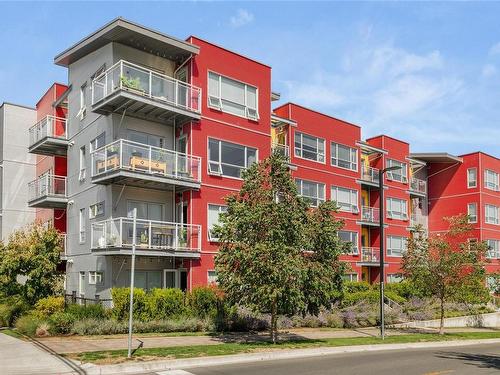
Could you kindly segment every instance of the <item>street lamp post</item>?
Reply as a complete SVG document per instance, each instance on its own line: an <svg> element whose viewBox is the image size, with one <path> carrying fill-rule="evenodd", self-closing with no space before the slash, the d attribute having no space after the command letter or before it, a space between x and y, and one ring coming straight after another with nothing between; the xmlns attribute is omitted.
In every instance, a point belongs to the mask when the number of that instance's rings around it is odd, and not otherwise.
<svg viewBox="0 0 500 375"><path fill-rule="evenodd" d="M384 255L385 253L384 246L385 243L384 238L384 182L383 177L385 173L389 171L394 171L402 168L398 166L394 166L383 169L379 173L379 188L380 194L379 215L380 249L379 261L380 261L379 267L380 271L380 332L382 340L386 339L385 338L384 307L384 280L385 276Z"/></svg>

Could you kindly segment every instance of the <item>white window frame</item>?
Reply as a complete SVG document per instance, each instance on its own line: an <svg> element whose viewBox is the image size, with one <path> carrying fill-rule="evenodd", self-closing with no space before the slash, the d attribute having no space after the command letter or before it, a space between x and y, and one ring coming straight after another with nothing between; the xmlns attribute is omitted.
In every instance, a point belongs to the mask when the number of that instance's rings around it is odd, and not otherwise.
<svg viewBox="0 0 500 375"><path fill-rule="evenodd" d="M498 173L494 171L489 169L485 169L484 172L484 185L485 189L496 191L500 191L499 175Z"/></svg>
<svg viewBox="0 0 500 375"><path fill-rule="evenodd" d="M331 150L331 156L330 160L331 162L331 166L335 166L344 169L354 171L358 171L358 154L357 149L346 145L334 142L330 142ZM339 147L349 149L349 156L350 160L339 159ZM348 163L350 167L346 167L339 165L339 161Z"/></svg>
<svg viewBox="0 0 500 375"><path fill-rule="evenodd" d="M105 211L105 202L103 201L101 201L90 206L89 209L89 219L93 219L97 217L97 216L101 216L104 215Z"/></svg>
<svg viewBox="0 0 500 375"><path fill-rule="evenodd" d="M486 242L488 246L487 257L487 258L492 259L500 259L500 240L492 239L487 239Z"/></svg>
<svg viewBox="0 0 500 375"><path fill-rule="evenodd" d="M359 233L356 231L343 230L339 230L338 233L339 238L342 242L342 240L340 237L340 233L348 233L350 240L345 242L349 242L352 243L351 250L348 254L349 255L359 255Z"/></svg>
<svg viewBox="0 0 500 375"><path fill-rule="evenodd" d="M500 208L497 206L489 204L485 204L485 223L489 224L498 225L500 224ZM492 216L491 213L495 213Z"/></svg>
<svg viewBox="0 0 500 375"><path fill-rule="evenodd" d="M319 182L302 179L295 179L295 182L298 190L298 194L304 198L305 198L310 201L311 202L309 202L312 207L318 207L320 203L324 202L326 198L325 199L326 189L326 185L322 183ZM307 183L311 184L315 184L317 189L318 195L317 197L307 196L303 194L303 188L304 182ZM320 187L322 189L323 197L322 199L319 195L320 191Z"/></svg>
<svg viewBox="0 0 500 375"><path fill-rule="evenodd" d="M81 244L86 242L86 225L85 208L81 208L79 211L79 241Z"/></svg>
<svg viewBox="0 0 500 375"><path fill-rule="evenodd" d="M401 220L406 221L408 220L408 204L407 200L398 198L388 197L386 199L386 217L388 218ZM398 204L402 210L400 211L393 210L393 204Z"/></svg>
<svg viewBox="0 0 500 375"><path fill-rule="evenodd" d="M389 168L395 166L402 167L398 170L391 171L387 171L386 175L388 180L401 182L402 183L408 183L408 172L407 163L402 162L394 159L389 159L389 157L386 161L386 167Z"/></svg>
<svg viewBox="0 0 500 375"><path fill-rule="evenodd" d="M326 163L326 140L322 138L312 135L304 133L299 131L295 131L294 136L294 156L298 158L324 164ZM316 154L316 159L312 159L310 158L304 157L303 136L317 139L316 140L316 151L306 151ZM318 146L322 143L323 145L323 150L322 154L319 150L321 148ZM301 143L299 147L297 147L297 142Z"/></svg>
<svg viewBox="0 0 500 375"><path fill-rule="evenodd" d="M468 203L467 206L467 213L469 217L468 223L477 223L478 219L477 210L477 203ZM473 214L472 212L473 210Z"/></svg>
<svg viewBox="0 0 500 375"><path fill-rule="evenodd" d="M468 168L467 171L467 188L476 188L477 186L477 168Z"/></svg>
<svg viewBox="0 0 500 375"><path fill-rule="evenodd" d="M246 83L213 71L208 71L207 80L207 103L208 107L240 117L255 121L259 121L259 91L258 87ZM234 102L228 99L223 97L222 88L222 80L224 79L243 86L244 94L244 104ZM246 116L231 111L231 107L224 106L224 101L243 107ZM211 80L210 77L212 75L216 76L218 83L218 95L211 94L210 85ZM248 98L250 89L255 89L255 108L250 107Z"/></svg>
<svg viewBox="0 0 500 375"><path fill-rule="evenodd" d="M352 282L356 282L359 281L359 277L358 273L355 273L351 272L349 273L345 273L343 276L344 281Z"/></svg>
<svg viewBox="0 0 500 375"><path fill-rule="evenodd" d="M398 283L404 280L401 274L387 274L387 282L390 283Z"/></svg>
<svg viewBox="0 0 500 375"><path fill-rule="evenodd" d="M103 272L101 271L89 271L89 282L88 280L89 285L99 285L103 283Z"/></svg>
<svg viewBox="0 0 500 375"><path fill-rule="evenodd" d="M207 284L210 285L218 285L217 273L216 270L212 269L208 269L210 270L207 270ZM212 272L212 276L211 274Z"/></svg>
<svg viewBox="0 0 500 375"><path fill-rule="evenodd" d="M257 148L233 142L231 142L210 137L207 140L207 164L208 174L241 180L241 172L249 167L248 162L248 150L255 150L255 163L258 163L259 159L259 153ZM239 146L244 148L244 156L245 166L240 166L222 162L222 150L221 143L225 143ZM230 176L223 173L222 165L226 165L231 167L240 168L240 177ZM218 142L218 161L214 161L210 160L210 141Z"/></svg>
<svg viewBox="0 0 500 375"><path fill-rule="evenodd" d="M88 83L86 82L81 85L80 90L80 107L77 116L80 120L82 120L86 117L87 109Z"/></svg>
<svg viewBox="0 0 500 375"><path fill-rule="evenodd" d="M340 211L344 212L359 213L359 198L357 190L343 187L336 186L332 185L331 188L331 200L336 202L336 204L339 208ZM341 190L348 193L350 201L348 202L338 202L338 192ZM348 204L349 208L345 207Z"/></svg>
<svg viewBox="0 0 500 375"><path fill-rule="evenodd" d="M214 225L219 224L219 222L215 223L212 225L210 225L210 208L217 208L218 214L219 214L227 212L227 206L225 205L215 204L209 203L207 206L207 232L209 241L214 242L218 242L219 239L211 234L211 230L212 230Z"/></svg>
<svg viewBox="0 0 500 375"><path fill-rule="evenodd" d="M79 152L79 181L84 181L86 177L86 147L85 145L80 147Z"/></svg>
<svg viewBox="0 0 500 375"><path fill-rule="evenodd" d="M90 141L89 148L90 153L104 146L105 144L105 132L100 133L97 137Z"/></svg>
<svg viewBox="0 0 500 375"><path fill-rule="evenodd" d="M387 256L398 257L402 257L406 251L407 249L407 238L403 236L399 236L389 235L386 237L387 249ZM393 240L398 240L396 241L404 240L400 243L402 243L402 247L401 248L393 247Z"/></svg>

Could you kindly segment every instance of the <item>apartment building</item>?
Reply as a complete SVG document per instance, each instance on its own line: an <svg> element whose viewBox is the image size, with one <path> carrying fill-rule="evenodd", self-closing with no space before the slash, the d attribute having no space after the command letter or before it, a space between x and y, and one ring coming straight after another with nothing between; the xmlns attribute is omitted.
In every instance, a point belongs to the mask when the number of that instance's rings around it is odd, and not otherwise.
<svg viewBox="0 0 500 375"><path fill-rule="evenodd" d="M27 153L28 141L27 135L29 124L35 123L36 112L34 108L8 103L1 103L0 108L0 201L0 237L2 241L7 242L11 233L16 230L20 229L33 222L35 218L35 210L28 206L28 183L35 178L35 156Z"/></svg>
<svg viewBox="0 0 500 375"><path fill-rule="evenodd" d="M119 18L109 23L56 56L55 63L67 69L69 83L52 85L36 105L36 115L25 119L22 126L31 125L26 142L32 155L37 155L28 200L38 220L54 225L65 237L66 291L86 298L108 298L112 287L130 285L130 258L134 234L132 214L137 211L136 285L141 288L176 287L184 290L216 281L214 261L218 243L211 230L226 209L224 197L241 189L241 170L277 151L285 155L300 194L314 206L328 199L336 201L340 209L336 215L346 223L339 236L353 244L351 253L342 258L351 265L348 279L375 282L380 278L380 240L385 241L385 273L387 283L400 280L400 264L412 226L419 224L432 231L441 230L438 221L448 213L473 212L472 203L476 203L477 239L488 240L492 247L491 256L498 258L498 179L500 160L484 155L454 157L446 154L411 154L409 143L384 135L363 140L360 126L290 103L270 108L280 95L271 91L271 67L194 36L180 40ZM400 168L384 174L385 238L381 240L379 230L380 174L383 169L395 166ZM488 266L489 271L500 270L498 262ZM447 204L456 195L462 204ZM476 187L467 183L474 175Z"/></svg>

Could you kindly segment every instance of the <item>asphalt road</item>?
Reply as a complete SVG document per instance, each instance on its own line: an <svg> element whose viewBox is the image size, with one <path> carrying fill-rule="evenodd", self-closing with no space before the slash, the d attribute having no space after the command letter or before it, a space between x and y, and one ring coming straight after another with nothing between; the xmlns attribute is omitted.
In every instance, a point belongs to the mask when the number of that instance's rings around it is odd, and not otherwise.
<svg viewBox="0 0 500 375"><path fill-rule="evenodd" d="M234 375L302 375L306 374L315 375L406 375L449 375L500 374L500 344L476 345L427 349L410 349L374 352L364 352L287 360L265 361L252 363L211 367L172 371L158 372L162 375Z"/></svg>

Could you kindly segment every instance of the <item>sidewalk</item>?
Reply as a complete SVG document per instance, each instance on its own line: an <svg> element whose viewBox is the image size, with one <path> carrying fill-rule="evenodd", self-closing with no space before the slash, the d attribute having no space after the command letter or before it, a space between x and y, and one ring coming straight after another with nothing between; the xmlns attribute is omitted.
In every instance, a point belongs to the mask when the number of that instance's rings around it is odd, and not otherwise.
<svg viewBox="0 0 500 375"><path fill-rule="evenodd" d="M1 374L6 375L11 375L50 374L69 374L74 373L73 369L56 356L49 353L41 349L31 342L17 339L9 336L0 332L0 360Z"/></svg>

